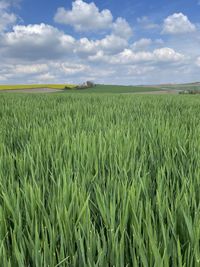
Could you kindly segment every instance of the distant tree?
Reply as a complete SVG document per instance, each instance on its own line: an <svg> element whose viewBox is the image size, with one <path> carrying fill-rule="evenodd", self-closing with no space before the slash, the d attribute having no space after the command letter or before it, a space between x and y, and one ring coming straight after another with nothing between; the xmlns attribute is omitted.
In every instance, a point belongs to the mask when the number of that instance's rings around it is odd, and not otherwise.
<svg viewBox="0 0 200 267"><path fill-rule="evenodd" d="M94 87L95 86L94 82L90 81L87 81L86 84L88 88Z"/></svg>
<svg viewBox="0 0 200 267"><path fill-rule="evenodd" d="M66 85L64 88L66 90L71 90L73 88Z"/></svg>

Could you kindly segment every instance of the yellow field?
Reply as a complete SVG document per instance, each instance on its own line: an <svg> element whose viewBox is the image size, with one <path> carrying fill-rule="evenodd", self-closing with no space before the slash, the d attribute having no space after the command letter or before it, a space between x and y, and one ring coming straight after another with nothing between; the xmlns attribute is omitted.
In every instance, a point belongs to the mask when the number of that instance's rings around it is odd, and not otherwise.
<svg viewBox="0 0 200 267"><path fill-rule="evenodd" d="M59 89L64 89L66 85L69 88L73 88L77 85L67 84L29 84L27 85L0 85L0 90L9 90L30 89L42 88Z"/></svg>

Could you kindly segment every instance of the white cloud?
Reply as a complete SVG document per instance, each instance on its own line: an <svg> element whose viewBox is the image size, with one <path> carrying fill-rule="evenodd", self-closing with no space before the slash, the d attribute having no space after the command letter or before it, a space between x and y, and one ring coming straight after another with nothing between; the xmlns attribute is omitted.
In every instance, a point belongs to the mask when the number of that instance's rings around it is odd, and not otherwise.
<svg viewBox="0 0 200 267"><path fill-rule="evenodd" d="M154 53L155 58L157 61L170 62L170 61L172 62L176 62L181 61L185 59L185 56L182 54L177 52L170 48L169 48L165 47L167 48L162 48L154 50L153 55Z"/></svg>
<svg viewBox="0 0 200 267"><path fill-rule="evenodd" d="M9 8L11 3L8 1L0 1L0 32L2 32L8 29L9 29L9 27L15 24L17 20L17 16L13 13L9 11Z"/></svg>
<svg viewBox="0 0 200 267"><path fill-rule="evenodd" d="M17 20L17 18L15 14L13 13L9 13L5 11L1 11L0 9L0 32L1 32L8 29L8 27L14 24Z"/></svg>
<svg viewBox="0 0 200 267"><path fill-rule="evenodd" d="M96 46L97 44L98 49L108 52L112 53L116 53L124 49L128 44L126 40L116 35L112 34L110 35L108 35L104 38L100 40L96 41Z"/></svg>
<svg viewBox="0 0 200 267"><path fill-rule="evenodd" d="M117 53L121 51L126 47L128 46L128 44L127 40L113 34L105 36L103 39L97 40L90 40L87 38L81 38L77 43L76 47L74 51L80 56L84 56L93 55L100 51L103 51L108 54L113 54Z"/></svg>
<svg viewBox="0 0 200 267"><path fill-rule="evenodd" d="M96 30L106 29L111 26L113 18L111 12L107 9L100 11L99 10L95 3L87 3L81 0L77 0L72 3L72 10L67 10L63 7L59 8L58 9L54 18L55 21L62 24L65 24L73 26L77 31L81 31Z"/></svg>
<svg viewBox="0 0 200 267"><path fill-rule="evenodd" d="M135 52L130 49L125 49L125 50L114 57L111 59L112 64L120 63L123 64L131 64L147 62L154 64L159 62L160 63L171 63L183 61L185 59L184 55L181 54L174 51L173 49L165 47L165 48L156 49L152 52L144 51L139 52Z"/></svg>
<svg viewBox="0 0 200 267"><path fill-rule="evenodd" d="M52 26L48 25L41 23L43 24L37 24L25 26L17 25L13 27L13 31L7 33L3 35L3 37L0 41L0 45L2 45L3 52L9 57L31 60L46 59L56 58L61 57L65 54L65 55L69 55L73 51L75 40L74 38L70 36L65 34Z"/></svg>
<svg viewBox="0 0 200 267"><path fill-rule="evenodd" d="M127 40L133 35L133 31L126 19L119 17L113 22L113 17L111 12L107 9L100 11L98 7L93 3L95 2L87 3L82 0L77 0L72 3L72 9L67 11L64 7L59 7L54 17L55 22L59 23L73 26L75 30L80 32L95 31L99 31L103 30L110 31L112 35L120 37Z"/></svg>
<svg viewBox="0 0 200 267"><path fill-rule="evenodd" d="M1 80L6 82L7 80L9 81L13 81L15 82L19 80L22 80L22 83L25 79L27 83L27 81L30 77L34 77L34 78L38 75L45 74L48 70L48 65L46 64L30 64L32 63L26 64L7 64L1 63L1 66L0 75L2 78Z"/></svg>
<svg viewBox="0 0 200 267"><path fill-rule="evenodd" d="M13 81L17 80L18 81L24 83L24 79L27 82L34 82L34 81L43 83L44 82L48 82L49 79L52 82L72 82L72 77L77 83L78 81L77 75L84 77L85 74L93 71L88 65L72 63L69 61L64 62L60 61L51 61L47 63L35 64L30 63L22 64L1 64L0 75L0 80L6 82L6 80Z"/></svg>
<svg viewBox="0 0 200 267"><path fill-rule="evenodd" d="M152 40L149 38L143 38L133 43L131 47L133 50L142 50L146 49L152 44Z"/></svg>
<svg viewBox="0 0 200 267"><path fill-rule="evenodd" d="M108 35L101 39L97 40L90 40L86 38L81 38L80 40L76 40L71 36L67 35L53 26L48 25L41 23L43 24L26 25L28 26L17 25L13 27L13 31L4 34L0 42L0 50L6 57L8 61L9 58L14 59L21 61L30 61L53 60L71 58L76 58L77 62L79 59L75 57L77 56L81 58L84 57L84 58L90 55L95 55L98 51L102 51L107 54L114 54L118 53L122 51L129 45L127 40L113 34Z"/></svg>
<svg viewBox="0 0 200 267"><path fill-rule="evenodd" d="M80 56L85 56L89 55L94 54L97 52L97 46L96 41L90 40L87 38L82 38L77 42L77 46L75 48L75 52Z"/></svg>
<svg viewBox="0 0 200 267"><path fill-rule="evenodd" d="M137 18L137 21L139 25L143 28L147 30L151 30L159 28L159 25L153 22L149 17L145 16L139 18Z"/></svg>
<svg viewBox="0 0 200 267"><path fill-rule="evenodd" d="M130 46L133 51L143 51L150 50L158 48L162 48L165 44L165 42L161 39L157 39L153 40L149 38L142 38L136 41Z"/></svg>
<svg viewBox="0 0 200 267"><path fill-rule="evenodd" d="M88 58L88 60L92 62L103 63L108 63L112 64L112 57L107 56L109 55L104 55L106 54L102 51L98 51L95 55L90 55Z"/></svg>
<svg viewBox="0 0 200 267"><path fill-rule="evenodd" d="M126 20L120 17L113 23L112 27L113 31L114 34L123 38L128 39L132 36L133 32L132 28L130 26Z"/></svg>
<svg viewBox="0 0 200 267"><path fill-rule="evenodd" d="M56 69L60 72L64 73L66 75L74 75L82 73L85 73L91 71L90 67L86 65L82 64L70 63L53 63L49 65L52 67L50 68Z"/></svg>
<svg viewBox="0 0 200 267"><path fill-rule="evenodd" d="M156 49L151 52L147 51L143 51L135 52L132 50L128 48L125 49L121 52L117 54L113 55L108 55L103 52L104 51L99 51L94 55L92 55L88 57L89 61L99 63L104 63L114 65L120 65L120 66L124 65L141 64L145 64L147 63L153 65L160 63L158 64L167 64L180 63L184 62L185 58L186 57L182 54L177 52L170 48L164 47L165 48Z"/></svg>
<svg viewBox="0 0 200 267"><path fill-rule="evenodd" d="M21 65L15 65L14 68L16 74L20 73L21 74L33 74L37 73L36 74L48 71L48 65L46 64L35 64L25 65L19 64Z"/></svg>
<svg viewBox="0 0 200 267"><path fill-rule="evenodd" d="M190 22L187 16L182 13L174 13L174 14L167 17L164 21L163 29L162 33L171 34L182 34L187 33L194 32L196 29L195 25Z"/></svg>

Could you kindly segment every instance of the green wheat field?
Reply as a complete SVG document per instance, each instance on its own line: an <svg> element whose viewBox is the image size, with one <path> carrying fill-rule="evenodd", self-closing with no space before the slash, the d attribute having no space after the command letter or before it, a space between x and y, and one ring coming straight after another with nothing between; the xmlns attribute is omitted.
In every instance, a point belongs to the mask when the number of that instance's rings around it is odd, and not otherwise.
<svg viewBox="0 0 200 267"><path fill-rule="evenodd" d="M10 94L0 93L0 266L5 267L155 267L200 267L200 97L179 95L133 95L65 94Z"/></svg>

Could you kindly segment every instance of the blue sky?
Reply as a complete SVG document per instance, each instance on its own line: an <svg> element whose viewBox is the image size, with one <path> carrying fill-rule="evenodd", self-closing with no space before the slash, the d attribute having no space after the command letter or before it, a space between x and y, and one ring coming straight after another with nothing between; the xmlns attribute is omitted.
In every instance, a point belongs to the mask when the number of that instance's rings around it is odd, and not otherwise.
<svg viewBox="0 0 200 267"><path fill-rule="evenodd" d="M0 84L17 83L60 83L67 82L80 83L89 79L99 83L124 84L148 84L198 81L200 68L200 1L196 0L158 0L142 0L138 1L132 0L109 0L105 1L95 0L77 0L73 1L65 0L0 0L0 80Z"/></svg>
<svg viewBox="0 0 200 267"><path fill-rule="evenodd" d="M162 21L163 17L165 17L173 13L177 13L181 12L193 17L194 22L198 22L199 16L200 6L196 0L172 0L174 1L166 0L143 0L139 1L133 0L109 0L103 1L97 0L99 1L94 1L101 11L103 9L108 9L112 11L113 16L117 17L122 16L128 20L130 24L134 24L137 20L137 17L148 16L154 19ZM53 18L56 9L62 6L67 9L71 9L72 1L66 0L43 0L39 1L31 0L25 0L21 2L21 7L18 13L27 23L39 23L42 21L48 23L54 23ZM88 3L93 2L88 0L84 2Z"/></svg>

